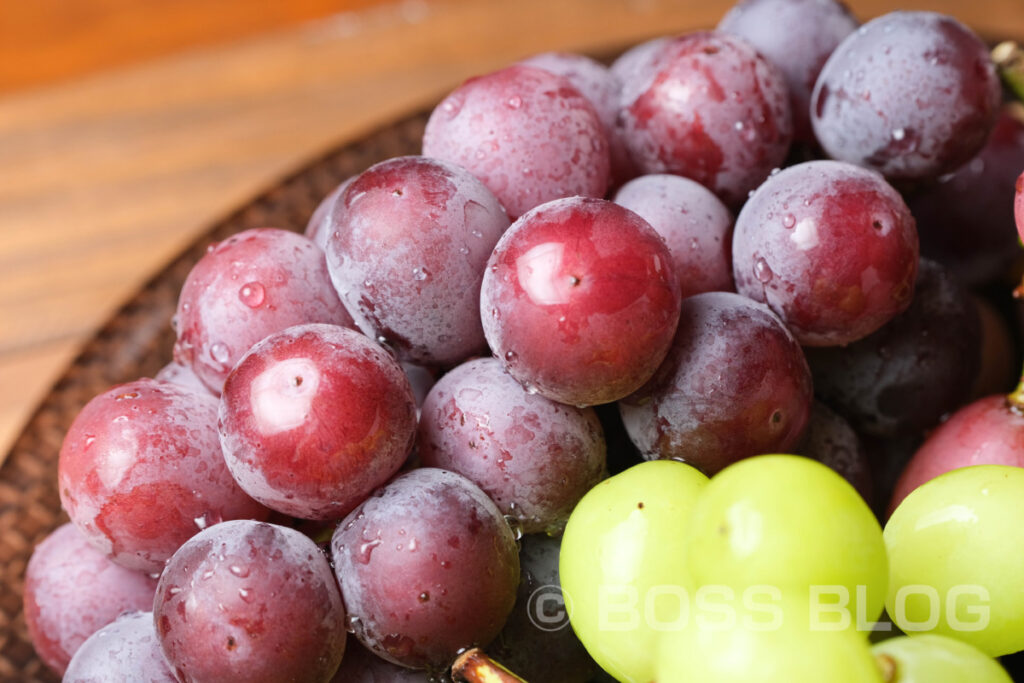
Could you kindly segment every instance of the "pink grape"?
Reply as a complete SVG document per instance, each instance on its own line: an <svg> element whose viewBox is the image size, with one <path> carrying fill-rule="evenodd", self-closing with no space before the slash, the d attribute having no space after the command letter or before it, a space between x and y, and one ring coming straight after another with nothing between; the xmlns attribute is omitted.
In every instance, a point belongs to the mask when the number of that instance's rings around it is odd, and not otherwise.
<svg viewBox="0 0 1024 683"><path fill-rule="evenodd" d="M62 683L177 683L163 655L155 629L151 611L137 611L124 614L108 625L103 627L87 639L71 661Z"/></svg>
<svg viewBox="0 0 1024 683"><path fill-rule="evenodd" d="M210 390L198 377L190 366L181 364L173 360L155 374L154 379L168 382L205 393L210 393Z"/></svg>
<svg viewBox="0 0 1024 683"><path fill-rule="evenodd" d="M328 240L332 230L331 214L334 210L338 197L341 196L354 179L354 175L341 183L326 196L321 201L314 210L305 228L304 234L322 249L326 250Z"/></svg>

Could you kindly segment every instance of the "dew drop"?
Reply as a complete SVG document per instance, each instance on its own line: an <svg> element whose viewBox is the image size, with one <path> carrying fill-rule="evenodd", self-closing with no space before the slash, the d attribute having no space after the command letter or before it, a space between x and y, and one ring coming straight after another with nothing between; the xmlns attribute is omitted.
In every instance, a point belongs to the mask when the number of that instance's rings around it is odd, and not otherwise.
<svg viewBox="0 0 1024 683"><path fill-rule="evenodd" d="M758 258L754 266L754 274L757 280L764 284L770 282L774 275L766 260L763 258Z"/></svg>
<svg viewBox="0 0 1024 683"><path fill-rule="evenodd" d="M412 272L414 280L419 281L425 281L429 276L429 271L424 267L414 267Z"/></svg>
<svg viewBox="0 0 1024 683"><path fill-rule="evenodd" d="M463 255L465 255L469 254L469 250L467 247L463 246L459 248L459 253Z"/></svg>
<svg viewBox="0 0 1024 683"><path fill-rule="evenodd" d="M522 99L519 95L514 95L508 99L506 103L509 108L515 109L519 109L522 105Z"/></svg>
<svg viewBox="0 0 1024 683"><path fill-rule="evenodd" d="M472 235L477 238L483 238L483 234L480 230L476 229L475 229L471 231Z"/></svg>
<svg viewBox="0 0 1024 683"><path fill-rule="evenodd" d="M240 578L247 578L249 575L249 568L245 566L241 565L230 565L229 568L230 573Z"/></svg>
<svg viewBox="0 0 1024 683"><path fill-rule="evenodd" d="M371 558L373 550L382 543L381 539L372 539L361 544L358 551L357 559L363 564L368 564Z"/></svg>
<svg viewBox="0 0 1024 683"><path fill-rule="evenodd" d="M787 229L793 229L796 223L795 217L791 214L786 214L782 220L783 227Z"/></svg>
<svg viewBox="0 0 1024 683"><path fill-rule="evenodd" d="M904 139L906 135L906 130L902 128L898 128L893 130L891 134L893 140L900 141Z"/></svg>
<svg viewBox="0 0 1024 683"><path fill-rule="evenodd" d="M203 530L207 528L208 522L205 515L197 517L193 520L195 524L199 530Z"/></svg>
<svg viewBox="0 0 1024 683"><path fill-rule="evenodd" d="M418 597L418 600L422 603L429 602L430 598L429 592L423 591L425 592L420 593Z"/></svg>
<svg viewBox="0 0 1024 683"><path fill-rule="evenodd" d="M252 596L251 598L251 593L250 589L244 588L239 588L238 593L241 599L245 602L251 602Z"/></svg>
<svg viewBox="0 0 1024 683"><path fill-rule="evenodd" d="M265 290L262 284L258 282L251 282L242 286L239 292L239 298L245 305L251 308L257 308L261 306L265 299Z"/></svg>
<svg viewBox="0 0 1024 683"><path fill-rule="evenodd" d="M517 358L517 354L513 351L509 350L504 354L505 360L509 363L513 363Z"/></svg>
<svg viewBox="0 0 1024 683"><path fill-rule="evenodd" d="M227 346L220 342L216 342L210 348L210 357L216 362L222 365L226 364L229 359L229 350Z"/></svg>

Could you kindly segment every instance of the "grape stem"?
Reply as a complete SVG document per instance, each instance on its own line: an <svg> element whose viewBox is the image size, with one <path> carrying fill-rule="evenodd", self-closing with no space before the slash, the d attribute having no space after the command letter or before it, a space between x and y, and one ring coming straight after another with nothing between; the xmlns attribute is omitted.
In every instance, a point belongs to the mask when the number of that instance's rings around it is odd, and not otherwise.
<svg viewBox="0 0 1024 683"><path fill-rule="evenodd" d="M996 66L1003 81L1012 92L1017 100L1024 100L1024 49L1014 41L1004 41L993 48L991 54L992 59Z"/></svg>
<svg viewBox="0 0 1024 683"><path fill-rule="evenodd" d="M893 658L886 654L877 655L876 661L882 674L882 679L884 683L894 683L897 679L897 663Z"/></svg>
<svg viewBox="0 0 1024 683"><path fill-rule="evenodd" d="M496 662L478 648L473 648L462 653L455 661L452 667L452 677L454 681L468 683L527 683L526 681Z"/></svg>

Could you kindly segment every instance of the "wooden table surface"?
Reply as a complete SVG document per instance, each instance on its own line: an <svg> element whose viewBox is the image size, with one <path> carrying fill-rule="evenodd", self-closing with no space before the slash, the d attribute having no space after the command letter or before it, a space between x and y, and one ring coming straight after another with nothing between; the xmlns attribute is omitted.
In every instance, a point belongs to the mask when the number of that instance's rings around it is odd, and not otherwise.
<svg viewBox="0 0 1024 683"><path fill-rule="evenodd" d="M628 44L655 35L713 26L731 3L720 0L407 0L363 9L233 43L217 45L0 97L0 461L36 405L94 330L153 273L215 220L316 155L436 98L463 79L535 52L554 49L592 51ZM986 36L1024 36L1024 5L1018 0L904 0L902 9L931 9L955 15ZM855 0L850 3L857 16L867 18L897 8L894 0Z"/></svg>

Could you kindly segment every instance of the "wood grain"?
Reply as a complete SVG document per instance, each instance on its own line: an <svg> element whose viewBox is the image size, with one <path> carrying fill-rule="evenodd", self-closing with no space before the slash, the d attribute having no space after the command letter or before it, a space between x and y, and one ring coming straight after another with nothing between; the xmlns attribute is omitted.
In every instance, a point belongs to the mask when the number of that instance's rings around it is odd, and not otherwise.
<svg viewBox="0 0 1024 683"><path fill-rule="evenodd" d="M554 49L593 51L631 43L650 36L714 25L730 3L714 0L451 0L380 6L276 33L7 97L0 101L0 454L5 453L17 430L84 339L156 270L215 220L319 153L436 98L464 78L538 51ZM957 0L901 2L903 8L930 8L956 15L987 35L1024 35L1024 12L1015 0L977 0L966 6ZM892 1L865 0L851 4L860 17L872 16L894 8Z"/></svg>

